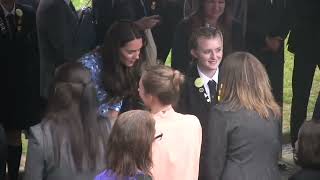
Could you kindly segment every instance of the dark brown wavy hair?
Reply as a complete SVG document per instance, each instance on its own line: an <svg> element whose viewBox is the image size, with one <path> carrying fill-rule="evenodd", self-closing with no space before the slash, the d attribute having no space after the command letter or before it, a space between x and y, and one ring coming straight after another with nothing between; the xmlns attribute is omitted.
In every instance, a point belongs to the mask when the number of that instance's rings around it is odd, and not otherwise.
<svg viewBox="0 0 320 180"><path fill-rule="evenodd" d="M104 126L103 122L98 120L97 110L96 91L94 86L91 82L91 77L90 72L79 63L67 63L58 67L55 74L53 88L48 100L48 107L41 125L44 132L48 132L49 131L52 137L52 144L54 156L54 164L59 168L62 162L64 157L66 157L65 152L70 152L67 162L70 162L69 166L72 170L79 171L97 170L102 159L104 159L108 135L106 132L106 126Z"/></svg>
<svg viewBox="0 0 320 180"><path fill-rule="evenodd" d="M111 97L121 99L130 96L137 96L137 91L138 83L141 73L141 69L142 65L145 61L145 45L140 51L139 59L135 62L137 63L132 67L127 67L121 63L119 55L119 49L124 46L129 42L136 39L142 38L144 45L146 44L144 33L140 31L136 24L130 21L126 20L122 20L112 24L110 28L106 34L103 45L100 49L103 59L103 79L104 87Z"/></svg>
<svg viewBox="0 0 320 180"><path fill-rule="evenodd" d="M116 121L112 129L108 142L108 147L106 159L107 161L107 169L111 169L118 177L129 176L134 176L139 170L151 176L150 169L152 166L152 144L154 139L155 133L155 122L150 113L146 111L140 110L132 110L121 114Z"/></svg>

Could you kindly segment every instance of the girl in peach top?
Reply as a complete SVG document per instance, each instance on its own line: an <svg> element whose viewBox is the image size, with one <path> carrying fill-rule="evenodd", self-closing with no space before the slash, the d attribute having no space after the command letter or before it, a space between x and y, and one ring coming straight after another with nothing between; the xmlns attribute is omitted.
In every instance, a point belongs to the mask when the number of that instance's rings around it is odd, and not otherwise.
<svg viewBox="0 0 320 180"><path fill-rule="evenodd" d="M162 65L158 65L147 68L143 73L139 83L139 95L145 104L151 111L156 121L156 136L161 136L161 138L156 139L153 145L152 151L153 167L151 171L154 180L194 180L198 179L199 163L202 135L201 126L198 117L191 115L185 115L175 112L172 107L172 104L176 103L178 99L181 86L184 80L183 75L178 71Z"/></svg>

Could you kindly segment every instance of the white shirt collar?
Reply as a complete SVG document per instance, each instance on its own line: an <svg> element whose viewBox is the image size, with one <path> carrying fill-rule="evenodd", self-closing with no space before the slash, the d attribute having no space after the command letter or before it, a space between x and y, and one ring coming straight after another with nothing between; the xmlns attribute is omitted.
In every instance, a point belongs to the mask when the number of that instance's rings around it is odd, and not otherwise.
<svg viewBox="0 0 320 180"><path fill-rule="evenodd" d="M213 80L217 83L215 84L218 84L218 77L219 73L219 69L218 67L213 77L211 78L207 77L204 73L203 74L197 65L197 67L198 73L201 79L203 80L204 84L205 85L203 85L206 92L205 96L207 99L208 97L211 102L211 100L210 91L208 86L208 82L211 80Z"/></svg>
<svg viewBox="0 0 320 180"><path fill-rule="evenodd" d="M0 5L4 13L5 18L6 17L10 14L15 15L15 3L13 9L10 11L7 10L2 4L1 2Z"/></svg>
<svg viewBox="0 0 320 180"><path fill-rule="evenodd" d="M218 79L219 69L218 67L213 77L211 78L210 78L203 73L201 71L199 67L198 66L197 64L197 69L200 77L203 79L205 85L206 84L211 80L213 80L217 83L215 84L218 84Z"/></svg>

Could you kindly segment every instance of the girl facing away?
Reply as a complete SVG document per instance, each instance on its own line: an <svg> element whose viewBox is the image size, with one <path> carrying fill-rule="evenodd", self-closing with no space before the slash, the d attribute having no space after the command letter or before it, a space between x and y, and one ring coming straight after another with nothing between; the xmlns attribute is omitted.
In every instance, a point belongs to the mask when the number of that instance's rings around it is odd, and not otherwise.
<svg viewBox="0 0 320 180"><path fill-rule="evenodd" d="M146 111L138 110L132 110L121 114L115 122L110 135L108 142L108 148L106 154L106 158L107 162L105 171L95 177L95 180L135 180L144 179L146 180L151 179L150 169L152 165L151 150L154 139L155 133L155 122L150 113Z"/></svg>

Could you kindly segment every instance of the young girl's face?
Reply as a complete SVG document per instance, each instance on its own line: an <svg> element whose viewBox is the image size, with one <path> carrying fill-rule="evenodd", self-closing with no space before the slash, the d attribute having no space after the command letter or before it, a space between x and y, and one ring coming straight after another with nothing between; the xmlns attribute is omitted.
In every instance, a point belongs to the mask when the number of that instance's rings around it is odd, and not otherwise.
<svg viewBox="0 0 320 180"><path fill-rule="evenodd" d="M196 49L191 49L191 53L197 60L198 67L204 71L216 71L219 66L221 62L223 55L223 43L221 38L219 37L213 37L209 38L205 37L199 37L197 40L198 45Z"/></svg>
<svg viewBox="0 0 320 180"><path fill-rule="evenodd" d="M119 54L120 60L122 64L128 67L130 67L134 66L134 65L139 58L140 54L140 51L143 45L142 39L140 37L139 39L135 39L125 44L125 46L121 47L119 50Z"/></svg>

